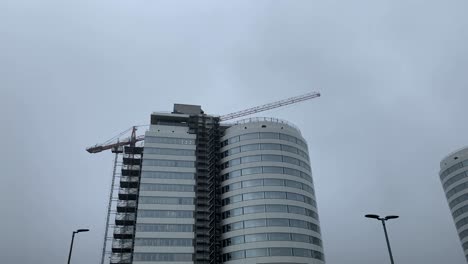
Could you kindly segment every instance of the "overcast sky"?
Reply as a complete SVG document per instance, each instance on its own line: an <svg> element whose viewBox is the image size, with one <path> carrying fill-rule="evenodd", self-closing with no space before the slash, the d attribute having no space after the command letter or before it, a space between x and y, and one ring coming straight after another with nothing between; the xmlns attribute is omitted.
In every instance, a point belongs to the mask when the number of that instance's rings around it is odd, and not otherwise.
<svg viewBox="0 0 468 264"><path fill-rule="evenodd" d="M90 228L91 232L77 235L72 263L99 263L103 235L113 156L110 152L87 154L86 147L106 140L135 124L148 124L151 111L171 111L173 103L200 104L208 114L222 114L312 91L322 92L321 98L261 114L285 119L299 126L309 145L327 264L362 264L389 263L383 232L380 223L363 217L365 213L398 214L402 218L387 223L396 264L464 264L465 260L438 176L440 160L451 151L467 145L468 51L468 2L464 0L421 0L225 1L89 0L2 0L0 4L0 62L1 158L2 176L0 186L0 255L4 264L44 263L51 264L66 262L72 230L79 228Z"/></svg>

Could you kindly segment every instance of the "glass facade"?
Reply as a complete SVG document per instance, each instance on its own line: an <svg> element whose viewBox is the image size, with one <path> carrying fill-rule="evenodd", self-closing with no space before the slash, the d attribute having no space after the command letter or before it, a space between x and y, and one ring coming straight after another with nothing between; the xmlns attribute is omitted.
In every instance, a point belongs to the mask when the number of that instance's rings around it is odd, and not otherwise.
<svg viewBox="0 0 468 264"><path fill-rule="evenodd" d="M183 224L137 224L136 229L137 232L192 232L193 230L193 225Z"/></svg>
<svg viewBox="0 0 468 264"><path fill-rule="evenodd" d="M463 194L454 199L449 203L449 207L452 208L460 203L468 200L468 193L464 194Z"/></svg>
<svg viewBox="0 0 468 264"><path fill-rule="evenodd" d="M138 185L131 187L138 191L133 201L134 211L134 236L131 263L155 263L202 264L230 262L228 264L257 263L296 264L301 263L324 264L318 213L307 145L299 130L284 123L265 121L239 125L227 125L210 123L208 114L178 114L153 114L150 129L146 132L141 163L141 172ZM211 251L213 244L213 236L219 247L215 252ZM211 205L213 198L219 207L214 212ZM211 186L210 178L214 174L218 182ZM215 227L212 222L214 213L218 222ZM111 264L130 264L125 262ZM213 190L217 191L214 197Z"/></svg>
<svg viewBox="0 0 468 264"><path fill-rule="evenodd" d="M257 132L255 133L251 133L243 134L239 136L235 136L227 139L222 142L222 146L224 146L236 143L241 141L257 139L272 139L281 140L294 143L300 146L306 150L307 150L307 144L302 139L286 134L282 133L270 132Z"/></svg>
<svg viewBox="0 0 468 264"><path fill-rule="evenodd" d="M195 156L195 150L181 149L174 149L162 148L158 148L146 147L148 148L144 148L144 154L148 154L165 155L184 156Z"/></svg>
<svg viewBox="0 0 468 264"><path fill-rule="evenodd" d="M234 251L229 253L223 254L223 261L228 261L247 258L258 257L265 257L269 256L274 257L288 257L293 256L300 257L313 258L319 260L324 260L322 252L314 250L298 248L275 247L277 248L264 248L250 249L238 251Z"/></svg>
<svg viewBox="0 0 468 264"><path fill-rule="evenodd" d="M188 133L187 125L177 125L176 129L170 122L157 122L159 126L150 128L145 137L145 145L143 152L141 179L139 187L137 218L134 246L133 263L157 263L162 262L193 263L194 255L195 210L196 150L196 136Z"/></svg>
<svg viewBox="0 0 468 264"><path fill-rule="evenodd" d="M134 261L157 262L177 262L188 261L192 261L192 254L176 253L135 253L134 256Z"/></svg>
<svg viewBox="0 0 468 264"><path fill-rule="evenodd" d="M191 161L177 160L168 160L150 159L144 159L143 162L143 166L149 166L168 167L183 167L192 168L195 166L195 162Z"/></svg>
<svg viewBox="0 0 468 264"><path fill-rule="evenodd" d="M266 199L275 199L292 200L301 202L312 205L312 206L316 207L316 203L314 199L310 197L305 195L288 192L271 191L269 192L254 192L246 193L229 197L222 200L222 205L234 204L239 202L251 200Z"/></svg>
<svg viewBox="0 0 468 264"><path fill-rule="evenodd" d="M138 217L145 218L193 218L194 213L192 212L194 211L185 211L179 210L175 211L171 210L144 210L140 209L139 211L138 209Z"/></svg>
<svg viewBox="0 0 468 264"><path fill-rule="evenodd" d="M225 180L254 174L284 174L288 175L302 178L308 181L313 182L311 177L310 172L305 172L300 170L294 169L288 167L274 166L257 166L255 167L251 167L237 170L233 170L228 173L223 174L221 177Z"/></svg>
<svg viewBox="0 0 468 264"><path fill-rule="evenodd" d="M468 262L468 243L466 238L468 237L468 148L465 148L451 154L441 161L441 170L439 175L448 203L450 209L456 226L465 256Z"/></svg>
<svg viewBox="0 0 468 264"><path fill-rule="evenodd" d="M300 148L288 145L276 143L260 143L256 144L250 144L242 145L228 149L223 152L223 156L226 157L242 152L252 151L263 150L283 150L281 151L297 154L308 160L308 155L306 151L304 151Z"/></svg>
<svg viewBox="0 0 468 264"><path fill-rule="evenodd" d="M140 190L143 191L157 191L184 192L192 192L194 191L194 187L193 185L175 184L162 184L146 183L142 183L140 186Z"/></svg>
<svg viewBox="0 0 468 264"><path fill-rule="evenodd" d="M233 127L226 130L222 146L222 181L230 181L221 187L222 198L221 202L222 208L223 256L223 261L228 261L234 263L245 263L243 259L256 258L261 258L261 263L276 263L278 257L294 257L290 263L298 263L297 258L303 258L302 263L324 263L321 237L313 185L306 143L300 137L299 131L278 131L254 132L250 132L248 127ZM296 246L303 243L304 248ZM306 245L318 249L313 250ZM292 177L297 180L288 179ZM281 130L281 126L276 129Z"/></svg>
<svg viewBox="0 0 468 264"><path fill-rule="evenodd" d="M162 137L146 136L145 139L145 143L153 143L170 144L189 145L194 145L195 143L195 139L179 138L166 137Z"/></svg>
<svg viewBox="0 0 468 264"><path fill-rule="evenodd" d="M225 233L236 230L245 229L256 227L293 227L311 230L316 232L320 232L320 229L318 225L307 221L294 219L278 218L264 218L260 219L252 219L244 221L235 222L230 224L223 225L222 229L224 234Z"/></svg>
<svg viewBox="0 0 468 264"><path fill-rule="evenodd" d="M440 179L443 180L450 174L464 167L468 167L468 159L466 159L464 160L456 163L443 171L440 175Z"/></svg>
<svg viewBox="0 0 468 264"><path fill-rule="evenodd" d="M281 155L273 155L269 154L271 155L255 155L247 156L240 158L236 158L232 159L227 162L223 163L221 166L222 169L230 167L237 165L242 164L265 161L266 162L281 162L290 164L302 167L309 171L310 171L310 165L307 163L299 159L294 158L289 156Z"/></svg>
<svg viewBox="0 0 468 264"><path fill-rule="evenodd" d="M145 196L141 196L139 199L139 204L173 204L186 205L190 205L194 204L194 198L188 198L168 197L163 197Z"/></svg>
<svg viewBox="0 0 468 264"><path fill-rule="evenodd" d="M146 178L165 179L195 179L195 173L180 172L162 171L142 171L141 176L141 178Z"/></svg>
<svg viewBox="0 0 468 264"><path fill-rule="evenodd" d="M159 247L157 246L168 247L189 247L193 245L193 239L170 238L169 238L139 238L135 240L135 246L152 246Z"/></svg>
<svg viewBox="0 0 468 264"><path fill-rule="evenodd" d="M459 173L454 176L450 177L443 185L444 189L447 189L449 185L450 185L456 182L462 180L460 179L464 179L468 177L468 173L465 171L460 173Z"/></svg>

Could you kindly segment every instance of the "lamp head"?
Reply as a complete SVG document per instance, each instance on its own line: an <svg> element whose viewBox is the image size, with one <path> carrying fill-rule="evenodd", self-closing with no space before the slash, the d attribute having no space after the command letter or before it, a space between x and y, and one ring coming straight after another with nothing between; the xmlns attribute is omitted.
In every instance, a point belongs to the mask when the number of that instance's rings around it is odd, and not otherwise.
<svg viewBox="0 0 468 264"><path fill-rule="evenodd" d="M368 218L379 219L381 218L377 215L373 214L366 214L365 217Z"/></svg>
<svg viewBox="0 0 468 264"><path fill-rule="evenodd" d="M386 215L385 220L395 219L400 217L395 215L389 215L391 216L387 216Z"/></svg>
<svg viewBox="0 0 468 264"><path fill-rule="evenodd" d="M79 230L75 231L77 233L83 232L87 232L90 230L88 229L77 229Z"/></svg>

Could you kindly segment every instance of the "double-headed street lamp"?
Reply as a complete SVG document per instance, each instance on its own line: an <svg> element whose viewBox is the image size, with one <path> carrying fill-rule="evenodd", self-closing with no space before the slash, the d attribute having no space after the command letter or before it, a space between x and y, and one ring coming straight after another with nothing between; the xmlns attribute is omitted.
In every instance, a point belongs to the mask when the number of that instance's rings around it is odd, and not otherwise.
<svg viewBox="0 0 468 264"><path fill-rule="evenodd" d="M399 216L393 215L388 216L384 217L383 218L377 215L373 214L368 214L364 217L376 219L381 221L383 226L384 231L388 249L391 262L391 264L394 264L394 262L389 241L385 223L387 220L399 218Z"/></svg>
<svg viewBox="0 0 468 264"><path fill-rule="evenodd" d="M87 232L90 230L88 229L79 229L75 231L73 231L71 243L70 248L68 260L68 264L70 264L71 257L73 245L74 239L75 234L78 233L83 232Z"/></svg>

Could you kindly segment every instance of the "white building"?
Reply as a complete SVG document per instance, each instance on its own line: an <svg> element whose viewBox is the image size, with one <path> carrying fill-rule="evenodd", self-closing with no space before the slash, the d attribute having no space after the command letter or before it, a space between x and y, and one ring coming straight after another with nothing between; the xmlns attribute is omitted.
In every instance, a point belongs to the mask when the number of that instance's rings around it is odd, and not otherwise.
<svg viewBox="0 0 468 264"><path fill-rule="evenodd" d="M442 185L446 195L447 199L461 242L465 257L468 262L468 147L452 153L443 159L440 164L441 169L439 173Z"/></svg>
<svg viewBox="0 0 468 264"><path fill-rule="evenodd" d="M275 119L255 118L232 124L220 124L216 117L205 115L199 106L175 105L173 113L152 113L150 130L146 132L142 155L135 158L141 166L134 167L139 170L138 185L124 185L122 192L138 193L135 197L122 196L122 203L126 204L133 200L137 201L132 210L121 210L120 219L134 219L127 222L117 222L116 230L126 229L114 236L112 263L165 264L258 264L288 264L323 264L324 260L320 228L307 145L299 130L287 122ZM125 236L120 235L126 230L133 235Z"/></svg>

